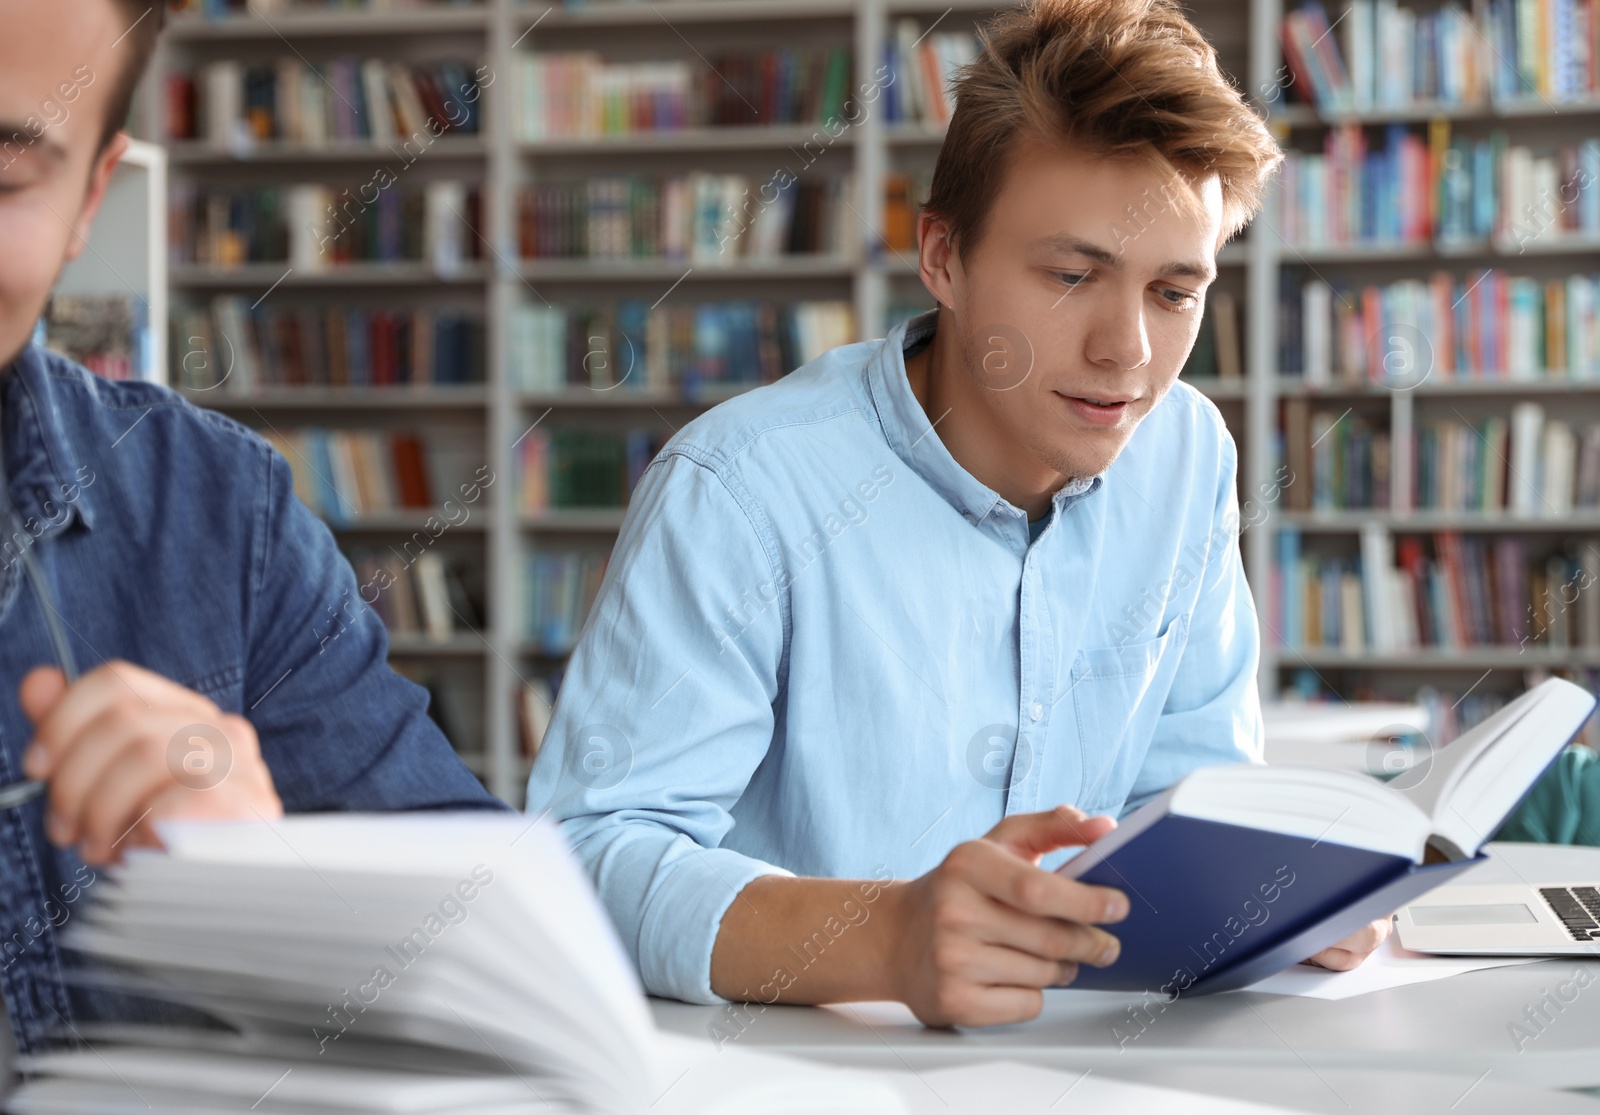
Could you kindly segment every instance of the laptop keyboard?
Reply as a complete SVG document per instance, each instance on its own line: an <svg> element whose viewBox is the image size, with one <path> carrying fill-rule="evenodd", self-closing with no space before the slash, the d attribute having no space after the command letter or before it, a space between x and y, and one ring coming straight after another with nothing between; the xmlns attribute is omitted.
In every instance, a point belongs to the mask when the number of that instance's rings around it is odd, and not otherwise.
<svg viewBox="0 0 1600 1115"><path fill-rule="evenodd" d="M1600 941L1600 890L1593 886L1575 886L1570 888L1558 887L1540 887L1539 891L1553 912L1562 922L1575 941Z"/></svg>

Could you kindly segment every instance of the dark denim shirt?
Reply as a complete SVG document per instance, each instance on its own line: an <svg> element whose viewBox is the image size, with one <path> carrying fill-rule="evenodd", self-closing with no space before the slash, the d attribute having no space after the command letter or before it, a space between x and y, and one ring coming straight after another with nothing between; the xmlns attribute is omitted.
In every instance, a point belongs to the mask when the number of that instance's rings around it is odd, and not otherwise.
<svg viewBox="0 0 1600 1115"><path fill-rule="evenodd" d="M32 737L16 691L29 668L56 664L40 605L26 582L17 547L32 546L51 585L80 671L123 658L206 695L222 709L250 719L286 812L498 807L426 714L427 693L387 667L387 637L376 615L359 603L355 577L327 529L295 496L289 465L248 428L148 383L110 383L37 346L30 346L0 376L5 472L21 531L6 530L0 545L0 782L22 779L21 757ZM45 840L42 799L0 814L0 983L21 1052L71 1033L66 1023L107 1016L106 996L69 985L59 939L104 875Z"/></svg>

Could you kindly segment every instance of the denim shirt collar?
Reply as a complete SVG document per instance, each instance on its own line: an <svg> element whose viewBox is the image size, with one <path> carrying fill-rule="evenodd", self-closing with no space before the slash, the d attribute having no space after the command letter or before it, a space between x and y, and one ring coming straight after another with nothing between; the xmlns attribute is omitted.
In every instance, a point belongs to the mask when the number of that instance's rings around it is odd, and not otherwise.
<svg viewBox="0 0 1600 1115"><path fill-rule="evenodd" d="M1015 518L1025 522L1027 516L966 470L949 452L910 387L904 360L905 350L934 335L939 312L935 308L895 324L867 364L867 385L889 446L971 523L981 523L998 508L1004 508ZM1070 481L1052 495L1052 506L1057 512L1098 490L1104 483L1104 473Z"/></svg>
<svg viewBox="0 0 1600 1115"><path fill-rule="evenodd" d="M4 473L14 507L23 525L32 520L43 527L34 534L40 538L66 528L75 517L86 529L93 524L91 497L80 477L80 459L61 414L57 389L44 352L34 343L24 348L9 367L0 370L0 421L3 425Z"/></svg>

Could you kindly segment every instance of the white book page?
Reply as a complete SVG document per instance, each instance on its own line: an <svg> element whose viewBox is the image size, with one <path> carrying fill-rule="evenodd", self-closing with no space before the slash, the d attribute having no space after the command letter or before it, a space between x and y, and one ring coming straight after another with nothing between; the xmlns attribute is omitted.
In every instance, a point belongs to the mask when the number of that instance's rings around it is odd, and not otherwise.
<svg viewBox="0 0 1600 1115"><path fill-rule="evenodd" d="M1551 678L1524 694L1405 774L1401 792L1431 817L1433 831L1451 846L1444 850L1465 859L1473 855L1488 840L1544 768L1559 754L1591 714L1595 700L1585 689L1563 679Z"/></svg>

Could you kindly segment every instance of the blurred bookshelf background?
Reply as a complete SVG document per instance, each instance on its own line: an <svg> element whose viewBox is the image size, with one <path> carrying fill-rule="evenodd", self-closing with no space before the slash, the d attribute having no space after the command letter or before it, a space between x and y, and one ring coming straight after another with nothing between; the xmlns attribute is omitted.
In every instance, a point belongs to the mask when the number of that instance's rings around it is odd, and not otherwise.
<svg viewBox="0 0 1600 1115"><path fill-rule="evenodd" d="M148 259L106 254L124 270L100 308L65 283L41 329L103 374L153 377L262 431L294 465L301 498L330 524L391 634L391 661L433 692L433 712L468 763L498 795L520 804L527 770L635 482L663 441L701 410L932 305L915 272L914 225L951 108L946 80L977 48L976 29L999 5L908 0L594 0L584 3L218 0L178 5L131 124L159 165ZM1550 671L1600 685L1600 81L1600 5L1594 0L1481 0L1468 6L1362 0L1330 7L1195 0L1187 8L1289 153L1265 213L1224 252L1185 378L1216 401L1240 445L1241 544L1261 620L1270 759L1310 758L1392 774L1419 742L1439 746ZM1306 726L1343 720L1344 749Z"/></svg>

